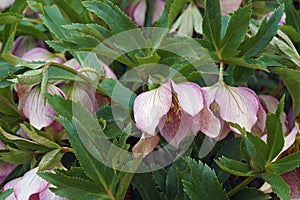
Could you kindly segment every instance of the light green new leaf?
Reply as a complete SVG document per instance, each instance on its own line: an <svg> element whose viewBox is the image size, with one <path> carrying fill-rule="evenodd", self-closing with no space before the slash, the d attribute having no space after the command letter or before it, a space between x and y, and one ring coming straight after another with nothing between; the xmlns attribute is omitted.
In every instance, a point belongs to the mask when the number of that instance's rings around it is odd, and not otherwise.
<svg viewBox="0 0 300 200"><path fill-rule="evenodd" d="M262 178L263 179L272 186L273 191L277 194L280 199L285 200L289 200L291 199L289 195L290 190L289 187L283 179L283 178L278 175L269 173L264 173L260 175Z"/></svg>
<svg viewBox="0 0 300 200"><path fill-rule="evenodd" d="M44 171L42 170L52 169L58 165L58 164L61 160L64 154L60 149L54 149L45 154L42 158L38 166L39 166L39 170Z"/></svg>

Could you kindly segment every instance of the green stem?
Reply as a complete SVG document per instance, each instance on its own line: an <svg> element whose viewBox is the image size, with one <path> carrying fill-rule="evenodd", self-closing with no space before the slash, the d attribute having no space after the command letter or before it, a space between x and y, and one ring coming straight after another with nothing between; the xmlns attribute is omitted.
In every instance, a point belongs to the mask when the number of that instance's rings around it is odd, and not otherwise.
<svg viewBox="0 0 300 200"><path fill-rule="evenodd" d="M256 178L256 176L252 176L247 178L246 179L230 191L227 193L227 196L230 198L231 197L246 186L252 181Z"/></svg>
<svg viewBox="0 0 300 200"><path fill-rule="evenodd" d="M224 62L222 60L220 63L220 67L219 78L219 82L223 83L224 82L223 77L224 66Z"/></svg>

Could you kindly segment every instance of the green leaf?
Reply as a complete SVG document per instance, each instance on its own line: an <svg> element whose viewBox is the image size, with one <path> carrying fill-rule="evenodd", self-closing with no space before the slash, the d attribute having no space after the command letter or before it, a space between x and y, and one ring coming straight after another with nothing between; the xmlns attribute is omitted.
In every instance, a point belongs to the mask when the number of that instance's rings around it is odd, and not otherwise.
<svg viewBox="0 0 300 200"><path fill-rule="evenodd" d="M264 173L260 175L262 178L263 179L271 185L273 190L278 196L280 199L285 200L289 200L291 199L289 195L290 190L289 187L283 179L283 178L278 175L269 173Z"/></svg>
<svg viewBox="0 0 300 200"><path fill-rule="evenodd" d="M284 98L282 98L279 105L278 106L275 115L274 113L270 113L267 115L266 126L267 133L268 159L270 162L280 153L284 145L284 137L282 123L282 114L284 107Z"/></svg>
<svg viewBox="0 0 300 200"><path fill-rule="evenodd" d="M44 170L48 169L52 169L57 166L61 159L64 154L60 149L54 149L45 154L42 158L39 164L39 170L43 171Z"/></svg>
<svg viewBox="0 0 300 200"><path fill-rule="evenodd" d="M276 67L278 68L270 68L270 71L274 73L279 75L280 77L284 82L292 98L293 103L293 107L294 115L295 117L299 115L300 113L300 92L299 88L300 82L300 70L296 70L287 68L280 68Z"/></svg>
<svg viewBox="0 0 300 200"><path fill-rule="evenodd" d="M0 200L6 200L8 196L10 196L13 192L14 191L11 187L11 189L8 189L2 192L1 190L0 195Z"/></svg>
<svg viewBox="0 0 300 200"><path fill-rule="evenodd" d="M294 27L287 25L280 27L280 31L281 30L295 43L296 43L300 42L300 32L297 32Z"/></svg>
<svg viewBox="0 0 300 200"><path fill-rule="evenodd" d="M143 200L146 200L161 199L157 188L152 175L151 173L138 173L136 174L135 174L132 181L133 181L133 184L137 189L141 195ZM148 181L145 181L146 180Z"/></svg>
<svg viewBox="0 0 300 200"><path fill-rule="evenodd" d="M206 3L205 12L203 22L203 32L208 41L214 45L215 50L218 50L220 45L221 24L221 17L220 4L219 0L207 0Z"/></svg>
<svg viewBox="0 0 300 200"><path fill-rule="evenodd" d="M252 188L245 188L241 190L232 197L231 200L261 200L265 200L270 199L270 196L266 194L259 190Z"/></svg>
<svg viewBox="0 0 300 200"><path fill-rule="evenodd" d="M230 18L226 33L222 41L221 45L220 50L222 57L222 58L233 57L234 57L239 53L238 48L244 39L245 37L246 32L247 32L250 19L251 11L251 5L248 5L247 7L241 8L234 12L232 16Z"/></svg>
<svg viewBox="0 0 300 200"><path fill-rule="evenodd" d="M269 72L267 71L269 70L265 67L267 66L262 65L262 61L261 63L259 60L247 58L226 58L225 61L227 64L238 65L236 66L241 66L253 69L259 69L265 71Z"/></svg>
<svg viewBox="0 0 300 200"><path fill-rule="evenodd" d="M300 166L300 152L296 152L296 153L291 154L281 159L277 160L269 165L267 169L268 170L273 173L278 174L282 174L293 170L299 166Z"/></svg>
<svg viewBox="0 0 300 200"><path fill-rule="evenodd" d="M66 100L60 96L58 95L51 95L47 93L43 95L47 98L48 103L52 106L51 107L56 111L57 114L62 116L66 118L67 120L71 121L73 116L72 109L73 111L72 102L71 100Z"/></svg>
<svg viewBox="0 0 300 200"><path fill-rule="evenodd" d="M23 17L22 15L18 15L14 13L10 13L8 12L6 13L1 13L0 18L0 25L12 24L20 22Z"/></svg>
<svg viewBox="0 0 300 200"><path fill-rule="evenodd" d="M278 24L283 14L284 5L280 5L274 12L268 21L267 22L266 16L263 20L256 35L246 40L241 44L240 48L239 48L242 52L238 55L245 58L249 58L252 57L256 55L267 46L277 32L279 26Z"/></svg>
<svg viewBox="0 0 300 200"><path fill-rule="evenodd" d="M102 19L108 25L114 35L115 34L120 33L127 30L132 29L138 28L136 24L122 11L121 11L119 7L113 4L111 1L107 0L102 0L100 1L87 1L83 2L83 5L90 11L94 13ZM114 15L114 17L112 17L112 12Z"/></svg>
<svg viewBox="0 0 300 200"><path fill-rule="evenodd" d="M298 12L295 8L292 0L284 0L285 9L286 17L286 24L291 26L295 28L298 32L299 34L300 32L300 17Z"/></svg>
<svg viewBox="0 0 300 200"><path fill-rule="evenodd" d="M23 164L28 163L31 159L32 161L33 156L31 151L20 150L9 146L7 146L7 147L9 151L0 152L0 160L4 161L5 162L19 164Z"/></svg>
<svg viewBox="0 0 300 200"><path fill-rule="evenodd" d="M84 191L83 192L82 189L80 189L68 187L64 188L50 188L50 190L54 193L59 196L64 197L70 200L94 200L105 199L105 200L109 199L105 193L103 191L102 193L100 192L97 194L91 193Z"/></svg>
<svg viewBox="0 0 300 200"><path fill-rule="evenodd" d="M190 158L185 159L190 168L192 176L192 181L184 179L182 180L185 192L187 193L192 200L198 200L200 196L201 198L202 199L210 199L219 200L228 199L228 198L226 194L218 180L214 171L210 169L207 165L202 164L200 160L198 163Z"/></svg>
<svg viewBox="0 0 300 200"><path fill-rule="evenodd" d="M219 158L215 160L215 161L219 167L225 171L238 176L253 176L254 174L254 173L251 169L250 165L246 163L242 163L242 162L224 157L219 157Z"/></svg>

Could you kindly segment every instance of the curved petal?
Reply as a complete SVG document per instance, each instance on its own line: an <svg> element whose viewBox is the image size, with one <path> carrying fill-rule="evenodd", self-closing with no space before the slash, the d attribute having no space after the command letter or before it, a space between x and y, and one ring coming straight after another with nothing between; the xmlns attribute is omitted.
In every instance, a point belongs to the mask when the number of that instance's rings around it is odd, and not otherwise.
<svg viewBox="0 0 300 200"><path fill-rule="evenodd" d="M152 19L152 23L156 22L158 20L162 13L163 12L165 3L164 0L153 0L155 1L154 4L153 15Z"/></svg>
<svg viewBox="0 0 300 200"><path fill-rule="evenodd" d="M139 26L144 26L145 17L146 11L146 2L145 0L141 0L134 6L132 14L132 18L136 23Z"/></svg>
<svg viewBox="0 0 300 200"><path fill-rule="evenodd" d="M20 200L28 200L31 195L34 194L42 192L49 184L49 183L44 180L37 175L38 168L35 168L25 173L23 177L14 187L14 193L17 199Z"/></svg>
<svg viewBox="0 0 300 200"><path fill-rule="evenodd" d="M136 124L137 127L144 132L145 132L151 135L155 135L155 129L158 124L160 120L170 109L172 101L172 94L169 82L168 82L158 88L155 89L147 92L145 92L137 96L134 102L134 116Z"/></svg>
<svg viewBox="0 0 300 200"><path fill-rule="evenodd" d="M73 58L69 60L64 63L64 65L69 67L75 70L79 70L81 67L77 60L74 58Z"/></svg>
<svg viewBox="0 0 300 200"><path fill-rule="evenodd" d="M40 192L38 196L39 200L65 200L67 199L56 195L52 192L51 191L49 188L46 188L46 189L41 192Z"/></svg>
<svg viewBox="0 0 300 200"><path fill-rule="evenodd" d="M111 78L117 80L117 76L115 74L112 70L111 68L101 61L100 62L100 63L103 69L105 78Z"/></svg>
<svg viewBox="0 0 300 200"><path fill-rule="evenodd" d="M41 40L35 38L31 36L23 35L25 36L19 36L15 41L12 48L12 53L17 56L20 57L22 57L24 54L25 53L32 49L36 47L39 47L46 48L45 43Z"/></svg>
<svg viewBox="0 0 300 200"><path fill-rule="evenodd" d="M257 116L258 119L255 125L252 127L251 132L258 135L262 136L265 132L266 118L266 113L262 106L260 105L259 104L259 108Z"/></svg>
<svg viewBox="0 0 300 200"><path fill-rule="evenodd" d="M16 164L4 163L0 163L0 183L2 183L11 172L15 169L17 165Z"/></svg>
<svg viewBox="0 0 300 200"><path fill-rule="evenodd" d="M220 117L227 122L231 122L236 123L243 127L250 132L252 128L257 121L257 113L259 109L259 103L258 99L256 95L253 91L248 88L242 87L232 87L221 84L220 83L215 95L215 100L218 104L220 108ZM237 130L232 129L235 131Z"/></svg>
<svg viewBox="0 0 300 200"><path fill-rule="evenodd" d="M82 83L76 83L73 88L72 93L71 99L75 102L79 102L80 103L89 110L90 113L92 113L96 112L98 108L98 104L95 95L95 90L87 85Z"/></svg>
<svg viewBox="0 0 300 200"><path fill-rule="evenodd" d="M37 47L37 48L32 49L24 54L22 57L22 59L23 59L30 62L31 61L38 61L53 62L60 63L60 64L64 63L64 60L62 58L55 55L50 52L46 49Z"/></svg>
<svg viewBox="0 0 300 200"><path fill-rule="evenodd" d="M141 139L136 143L132 149L132 151L135 157L143 156L144 157L150 153L152 152L159 142L160 139L158 135L148 136L148 135L144 133Z"/></svg>
<svg viewBox="0 0 300 200"><path fill-rule="evenodd" d="M203 101L203 97L201 88L197 84L190 82L185 82L177 84L176 84L172 81L171 81L173 89L176 92L180 107L186 112L192 116L194 116L200 112L203 108L204 106Z"/></svg>

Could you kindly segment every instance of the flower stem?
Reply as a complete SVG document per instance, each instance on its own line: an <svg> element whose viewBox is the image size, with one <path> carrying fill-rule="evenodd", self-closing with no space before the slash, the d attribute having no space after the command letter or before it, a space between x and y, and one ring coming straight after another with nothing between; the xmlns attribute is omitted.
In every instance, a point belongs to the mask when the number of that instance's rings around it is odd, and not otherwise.
<svg viewBox="0 0 300 200"><path fill-rule="evenodd" d="M224 66L224 62L222 60L220 63L219 79L219 82L222 83L224 82L223 77Z"/></svg>
<svg viewBox="0 0 300 200"><path fill-rule="evenodd" d="M247 178L242 182L230 191L227 193L227 196L230 198L231 197L246 186L257 177L255 176L251 176Z"/></svg>

